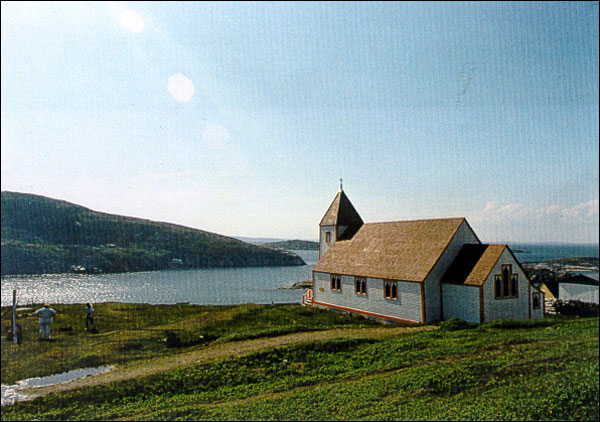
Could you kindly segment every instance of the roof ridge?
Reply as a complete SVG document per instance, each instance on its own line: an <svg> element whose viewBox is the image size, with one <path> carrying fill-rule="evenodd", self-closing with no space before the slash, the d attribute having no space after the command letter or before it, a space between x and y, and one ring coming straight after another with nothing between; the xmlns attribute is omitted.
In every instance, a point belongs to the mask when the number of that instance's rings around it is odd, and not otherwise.
<svg viewBox="0 0 600 422"><path fill-rule="evenodd" d="M454 220L459 221L466 220L466 218L464 217L449 217L447 218L431 218L425 219L403 220L395 220L389 221L373 222L363 223L366 225L384 224L393 223L411 222L432 221L447 221Z"/></svg>

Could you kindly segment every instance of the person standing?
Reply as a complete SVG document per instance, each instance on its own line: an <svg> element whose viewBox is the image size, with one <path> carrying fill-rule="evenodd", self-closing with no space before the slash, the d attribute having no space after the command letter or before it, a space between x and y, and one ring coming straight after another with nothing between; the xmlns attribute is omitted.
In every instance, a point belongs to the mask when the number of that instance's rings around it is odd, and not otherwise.
<svg viewBox="0 0 600 422"><path fill-rule="evenodd" d="M54 309L50 308L49 304L44 304L44 307L36 310L34 314L39 317L39 328L40 326L39 335L39 340L50 340L51 338L50 334L51 332L52 319L57 313Z"/></svg>
<svg viewBox="0 0 600 422"><path fill-rule="evenodd" d="M90 329L89 328L88 324L91 324L92 328L92 330L95 330L95 326L93 318L94 316L94 309L92 304L88 302L85 306L86 306L86 318L85 322L86 326L86 331Z"/></svg>

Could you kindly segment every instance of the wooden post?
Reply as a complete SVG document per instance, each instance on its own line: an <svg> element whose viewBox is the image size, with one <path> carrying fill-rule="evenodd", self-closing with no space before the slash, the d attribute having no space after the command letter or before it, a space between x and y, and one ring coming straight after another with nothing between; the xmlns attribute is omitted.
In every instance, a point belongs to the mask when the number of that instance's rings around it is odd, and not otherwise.
<svg viewBox="0 0 600 422"><path fill-rule="evenodd" d="M13 289L13 297L12 318L12 327L13 343L18 344L17 326L16 309L16 289Z"/></svg>

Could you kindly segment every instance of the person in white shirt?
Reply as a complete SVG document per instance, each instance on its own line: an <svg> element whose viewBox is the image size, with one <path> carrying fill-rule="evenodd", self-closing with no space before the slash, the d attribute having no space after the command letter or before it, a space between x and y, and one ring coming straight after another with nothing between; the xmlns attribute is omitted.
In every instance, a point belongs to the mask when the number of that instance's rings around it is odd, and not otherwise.
<svg viewBox="0 0 600 422"><path fill-rule="evenodd" d="M39 328L40 326L39 335L39 340L50 340L50 336L52 321L52 317L58 313L47 304L44 304L44 307L36 310L34 314L39 317Z"/></svg>
<svg viewBox="0 0 600 422"><path fill-rule="evenodd" d="M95 327L95 326L93 318L94 314L94 309L92 304L88 302L87 304L86 302L86 322L85 320L86 327L86 331L89 330L88 324L91 324L94 331Z"/></svg>

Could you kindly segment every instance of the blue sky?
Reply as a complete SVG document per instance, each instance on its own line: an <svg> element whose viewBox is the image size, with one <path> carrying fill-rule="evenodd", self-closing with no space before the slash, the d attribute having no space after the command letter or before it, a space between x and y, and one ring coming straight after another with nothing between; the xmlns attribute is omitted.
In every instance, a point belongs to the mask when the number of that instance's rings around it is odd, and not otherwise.
<svg viewBox="0 0 600 422"><path fill-rule="evenodd" d="M366 222L465 216L482 241L598 243L599 170L598 3L221 3L167 2L29 3L3 2L1 37L1 190L35 193L69 201L100 211L175 223L232 236L317 239L319 221L344 180L344 190Z"/></svg>

